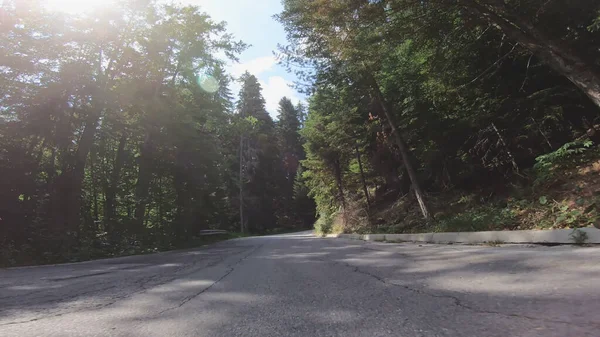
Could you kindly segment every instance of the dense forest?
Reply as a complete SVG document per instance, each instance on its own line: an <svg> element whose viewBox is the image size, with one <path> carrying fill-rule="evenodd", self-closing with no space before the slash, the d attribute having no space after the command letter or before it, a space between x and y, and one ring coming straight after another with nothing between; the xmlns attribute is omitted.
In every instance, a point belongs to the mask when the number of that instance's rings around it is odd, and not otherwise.
<svg viewBox="0 0 600 337"><path fill-rule="evenodd" d="M305 158L299 134L304 108L282 97L276 122L268 115L257 78L247 73L235 80L224 71L227 62L233 62L247 46L228 34L223 23L213 22L200 8L160 4L148 1L123 1L109 11L77 16L46 11L39 3L28 1L4 1L1 5L0 88L0 256L3 264L41 263L143 252L194 245L201 230L222 229L233 232L260 233L311 227L314 220L314 204L300 178L299 163ZM241 81L242 88L237 98L227 89L232 80Z"/></svg>
<svg viewBox="0 0 600 337"><path fill-rule="evenodd" d="M317 232L389 232L448 231L597 226L600 189L598 185L598 132L596 128L600 115L600 3L595 1L541 0L430 0L283 0L284 10L277 18L285 27L290 43L280 46L279 55L282 62L301 79L299 86L309 95L308 118L301 133L306 141L305 179L318 208Z"/></svg>
<svg viewBox="0 0 600 337"><path fill-rule="evenodd" d="M44 263L194 246L201 230L215 229L258 234L312 227L319 232L391 232L576 227L598 224L599 171L600 63L600 4L595 1L541 0L520 1L506 0L283 0L283 10L276 18L286 29L288 40L277 52L280 62L299 77L297 87L309 97L307 106L281 98L276 121L267 113L258 78L248 73L235 79L224 71L247 46L197 7L124 0L109 11L77 16L48 12L34 2L13 0L0 4L0 256L1 264ZM232 81L241 81L242 88L236 96L228 89Z"/></svg>

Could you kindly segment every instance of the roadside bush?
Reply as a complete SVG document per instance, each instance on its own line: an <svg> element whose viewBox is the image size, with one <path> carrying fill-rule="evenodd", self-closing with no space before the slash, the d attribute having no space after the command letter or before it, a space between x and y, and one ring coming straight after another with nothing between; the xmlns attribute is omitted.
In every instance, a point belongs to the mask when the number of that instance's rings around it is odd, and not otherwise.
<svg viewBox="0 0 600 337"><path fill-rule="evenodd" d="M560 172L559 167L577 164L578 160L576 155L580 155L587 151L594 143L590 140L580 140L571 142L565 144L555 151L536 157L536 163L533 168L534 168L536 174L536 178L534 182L535 186L540 185L552 179L556 178L557 172ZM583 160L583 158L579 158L579 160Z"/></svg>
<svg viewBox="0 0 600 337"><path fill-rule="evenodd" d="M369 214L364 202L361 200L355 200L351 201L348 201L346 209L341 210L334 219L332 231L334 233L350 232L353 233L367 233L371 232L373 228L370 224Z"/></svg>
<svg viewBox="0 0 600 337"><path fill-rule="evenodd" d="M324 235L329 234L332 232L334 216L326 213L325 212L321 212L318 219L317 220L314 225L316 235Z"/></svg>
<svg viewBox="0 0 600 337"><path fill-rule="evenodd" d="M445 218L439 219L433 229L434 232L459 232L478 231L497 230L506 228L511 226L514 221L515 215L510 207L501 208L490 205L486 205L471 209L465 211Z"/></svg>

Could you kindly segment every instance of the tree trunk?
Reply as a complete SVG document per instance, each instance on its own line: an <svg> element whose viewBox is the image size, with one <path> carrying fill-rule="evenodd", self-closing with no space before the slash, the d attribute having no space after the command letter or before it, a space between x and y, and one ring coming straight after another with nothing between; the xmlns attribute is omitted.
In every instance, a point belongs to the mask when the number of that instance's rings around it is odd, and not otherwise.
<svg viewBox="0 0 600 337"><path fill-rule="evenodd" d="M542 61L567 78L584 92L596 105L600 108L600 74L593 64L587 61L576 52L561 42L552 40L526 19L518 15L511 14L503 2L494 2L483 5L473 0L464 0L465 6L475 14L484 18L499 26L502 31L534 54Z"/></svg>
<svg viewBox="0 0 600 337"><path fill-rule="evenodd" d="M355 147L356 155L359 167L360 174L363 187L363 191L367 202L367 208L369 208L371 203L370 201L370 197L368 191L366 181L362 164L361 157L358 145L356 142Z"/></svg>
<svg viewBox="0 0 600 337"><path fill-rule="evenodd" d="M163 210L164 209L163 204L163 181L162 177L159 177L157 182L158 186L157 191L157 221L155 225L154 224L154 228L158 228L162 227L162 222L164 217Z"/></svg>
<svg viewBox="0 0 600 337"><path fill-rule="evenodd" d="M343 183L343 181L341 169L341 165L339 159L335 159L333 163L334 173L335 176L338 189L341 203L344 210L346 209L346 202L344 194Z"/></svg>
<svg viewBox="0 0 600 337"><path fill-rule="evenodd" d="M244 215L244 197L243 192L244 194L243 187L244 183L243 168L243 149L244 139L243 134L240 135L239 156L239 199L240 206L239 204L240 222L240 229L241 233L245 233L246 229Z"/></svg>
<svg viewBox="0 0 600 337"><path fill-rule="evenodd" d="M54 181L56 173L56 147L52 146L51 149L51 155L48 167L47 174L47 178L46 182L49 187L53 181Z"/></svg>
<svg viewBox="0 0 600 337"><path fill-rule="evenodd" d="M116 228L114 228L116 217L116 196L122 168L125 160L125 147L127 139L127 133L123 132L120 138L112 172L111 173L110 181L105 193L104 215L105 229L108 232L112 239L116 239L115 235L116 233Z"/></svg>
<svg viewBox="0 0 600 337"><path fill-rule="evenodd" d="M532 117L531 118L532 122L533 121L541 135L542 135L548 145L551 151L553 148L552 144L546 134L543 130L540 124Z"/></svg>
<svg viewBox="0 0 600 337"><path fill-rule="evenodd" d="M66 161L65 169L57 179L53 199L51 202L54 221L60 236L65 238L61 246L71 248L79 230L83 183L87 158L93 145L96 132L102 113L105 108L106 102L104 95L107 85L102 79L102 49L100 48L98 55L97 91L92 97L92 107L87 116L83 132L82 132L75 155L72 162Z"/></svg>
<svg viewBox="0 0 600 337"><path fill-rule="evenodd" d="M133 225L131 229L132 233L141 234L144 230L144 220L146 212L146 208L148 203L149 191L152 175L153 131L148 131L140 150L139 164L138 177L136 185L136 205L134 213Z"/></svg>
<svg viewBox="0 0 600 337"><path fill-rule="evenodd" d="M408 146L396 127L392 117L391 108L387 102L386 102L382 92L373 74L369 72L367 75L370 79L372 84L372 88L379 103L385 115L396 141L396 143L400 151L404 165L409 177L419 205L425 220L429 225L432 222L433 218L426 203L423 191L419 183L416 172L410 160L409 151Z"/></svg>
<svg viewBox="0 0 600 337"><path fill-rule="evenodd" d="M93 214L94 228L96 228L96 223L99 218L99 214L98 193L96 175L96 165L97 155L95 150L90 153L90 165L91 187L92 198Z"/></svg>
<svg viewBox="0 0 600 337"><path fill-rule="evenodd" d="M179 242L184 236L185 228L188 223L188 216L189 210L186 202L190 199L186 190L182 175L180 172L176 172L174 176L174 185L176 194L175 205L177 212L174 224L173 223L175 237Z"/></svg>
<svg viewBox="0 0 600 337"><path fill-rule="evenodd" d="M67 168L56 180L53 202L52 200L53 217L57 231L63 235L68 232L72 234L66 237L74 238L79 229L81 204L81 194L86 164L86 160L92 146L100 115L101 108L99 108L90 114L79 142L77 150L72 164L67 166ZM64 245L73 245L69 238Z"/></svg>
<svg viewBox="0 0 600 337"><path fill-rule="evenodd" d="M81 193L85 171L86 161L92 147L99 120L99 114L93 114L87 122L76 153L75 164L73 168L73 174L72 179L70 182L71 186L70 205L67 207L70 209L69 214L69 227L72 229L76 229L79 223L79 216L81 204Z"/></svg>
<svg viewBox="0 0 600 337"><path fill-rule="evenodd" d="M173 181L176 194L175 203L176 213L176 217L173 224L175 237L178 242L182 242L186 237L186 233L191 227L192 221L190 215L192 208L192 196L189 188L186 184L186 173L190 174L186 169L186 165L185 160L186 154L180 150L177 155L177 163L173 175Z"/></svg>
<svg viewBox="0 0 600 337"><path fill-rule="evenodd" d="M519 172L519 168L513 155L510 149L504 139L504 138L496 126L492 121L491 125L493 129L497 135L499 139L499 140L504 147L506 152L510 159L514 170L518 173Z"/></svg>

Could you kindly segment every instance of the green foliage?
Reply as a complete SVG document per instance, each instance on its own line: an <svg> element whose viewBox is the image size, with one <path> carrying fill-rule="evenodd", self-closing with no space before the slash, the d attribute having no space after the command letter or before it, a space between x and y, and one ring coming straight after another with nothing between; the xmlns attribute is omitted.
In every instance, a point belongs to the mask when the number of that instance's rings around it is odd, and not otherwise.
<svg viewBox="0 0 600 337"><path fill-rule="evenodd" d="M588 150L594 143L590 140L584 140L582 141L575 141L566 143L558 149L554 151L537 157L536 159L536 163L533 167L536 173L536 177L535 184L538 185L553 179L556 175L555 174L558 169L567 165L577 164L577 156Z"/></svg>
<svg viewBox="0 0 600 337"><path fill-rule="evenodd" d="M583 245L587 242L589 238L587 232L582 231L579 229L574 229L570 235L569 235L571 240L577 245Z"/></svg>
<svg viewBox="0 0 600 337"><path fill-rule="evenodd" d="M282 62L295 70L306 85L305 89L310 95L308 116L303 133L307 157L304 163L306 184L320 211L332 213L356 201L364 205L367 199L361 191L372 191L374 221L390 207L391 200L410 193L410 185L418 183L434 195L454 189L471 194L482 194L481 201L511 189L511 183L526 184L527 173L537 158L537 184L550 178L555 163L567 160L592 144L586 143L555 149L556 144L571 142L589 129L590 121L597 119L597 104L582 96L580 90L592 97L585 87L575 85L568 70L550 67L549 60L557 56L544 41L537 41L538 50L526 50L531 41L522 41L522 32L535 28L532 36L546 36L569 45L564 54L583 59L597 59L600 40L585 28L597 19L598 3L589 3L577 9L562 2L515 2L505 6L481 6L476 2L436 2L424 6L419 1L338 1L284 0L284 10L277 16L287 31L289 44L280 48ZM451 227L466 229L473 227L490 227L485 222L507 224L513 215L500 213L491 207L457 215ZM402 215L411 214L410 208L382 221L410 231ZM406 140L408 151L401 151L389 125L395 125L397 132ZM358 151L365 164L365 175L361 178L355 156ZM413 163L417 178L408 179L404 166ZM406 202L407 208L415 207L416 202ZM449 205L440 205L443 214Z"/></svg>
<svg viewBox="0 0 600 337"><path fill-rule="evenodd" d="M334 221L334 216L330 214L324 213L320 213L320 214L317 220L314 225L315 233L316 235L323 236L332 233Z"/></svg>
<svg viewBox="0 0 600 337"><path fill-rule="evenodd" d="M600 13L599 11L599 15L588 28L591 32L595 32L600 31Z"/></svg>
<svg viewBox="0 0 600 337"><path fill-rule="evenodd" d="M278 226L293 227L297 224L291 209L292 190L284 188L286 177L284 171L284 160L281 155L283 149L278 141L277 131L274 122L266 111L264 99L261 94L262 89L256 77L246 72L241 78L242 86L239 95L237 110L238 116L244 119L252 118L254 122L251 128L240 128L240 153L242 177L238 177L242 195L242 201L238 198L237 202L242 203L244 210L243 231L248 232L265 233L269 228Z"/></svg>
<svg viewBox="0 0 600 337"><path fill-rule="evenodd" d="M500 230L509 227L513 224L515 217L515 213L510 207L502 208L490 205L466 210L466 211L453 215L438 220L433 229L434 232L460 232L479 231Z"/></svg>
<svg viewBox="0 0 600 337"><path fill-rule="evenodd" d="M595 209L588 209L587 211L577 206L583 206L585 202L583 200L581 205L576 204L572 206L566 201L559 202L555 201L550 207L550 211L554 218L552 226L557 227L565 227L570 228L585 227L593 223L598 220L598 215Z"/></svg>
<svg viewBox="0 0 600 337"><path fill-rule="evenodd" d="M302 228L312 205L305 200L294 206L292 185L297 170L285 162L281 154L291 146L280 143L275 124L265 109L258 80L249 74L242 75L243 89L235 107L229 86L231 79L224 69L247 46L227 33L223 23L217 23L195 6L172 5L151 1L141 10L137 1L118 1L110 10L95 13L93 18L83 15L64 15L44 9L40 2L31 2L24 11L14 0L2 3L2 21L0 54L8 57L0 68L0 186L0 264L29 264L80 260L101 257L144 253L203 244L207 239L197 236L201 229L239 230L240 183L245 186L245 203L248 229L254 232L267 232L275 228ZM303 157L298 131L300 116L294 110L286 119L286 137L293 140L297 158ZM240 164L244 175L239 175Z"/></svg>
<svg viewBox="0 0 600 337"><path fill-rule="evenodd" d="M579 196L566 209L548 189L498 206L490 201L516 192L512 185L528 188L528 169L534 168L536 188L547 187L567 167L579 164L599 139L594 125L598 116L597 84L595 64L585 61L578 62L578 71L556 65L599 59L598 1L587 1L571 7L564 1L529 1L483 6L478 2L429 2L402 0L369 1L342 0L336 1L285 0L279 18L290 40L279 55L283 64L297 70L309 104L294 106L288 98L281 99L276 122L266 110L259 80L248 72L240 77L242 85L235 106L225 68L247 45L232 39L223 23L215 23L197 7L150 3L142 12L135 1L119 1L112 10L90 17L61 15L32 4L28 11L20 11L12 0L2 5L3 15L11 20L2 23L0 53L4 58L0 72L0 238L2 259L15 263L32 263L154 251L187 245L202 228L238 229L261 233L305 227L319 214L315 227L321 233L344 230L366 231L392 224L380 231L423 231L423 221L414 217L416 206L449 191L471 196L458 203L437 202L440 218L434 230L469 230L511 228L514 217L526 215L546 227L576 226L595 221L589 196ZM417 202L410 192L424 189L426 197ZM586 132L591 140L577 140Z"/></svg>
<svg viewBox="0 0 600 337"><path fill-rule="evenodd" d="M315 215L316 205L314 200L309 195L309 189L303 176L303 169L300 165L297 170L293 185L293 203L294 211L296 215L302 223L305 228L310 228L313 224L315 220Z"/></svg>

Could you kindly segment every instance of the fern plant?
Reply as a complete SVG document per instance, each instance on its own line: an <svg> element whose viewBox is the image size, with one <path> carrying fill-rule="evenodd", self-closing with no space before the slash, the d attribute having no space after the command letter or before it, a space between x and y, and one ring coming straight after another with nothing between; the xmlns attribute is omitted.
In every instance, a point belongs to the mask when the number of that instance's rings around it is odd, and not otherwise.
<svg viewBox="0 0 600 337"><path fill-rule="evenodd" d="M565 144L555 151L537 157L534 169L536 171L537 177L534 183L538 185L554 178L555 174L554 169L555 167L569 162L574 155L582 154L594 144L591 140L588 139L584 140L578 140L571 142Z"/></svg>

